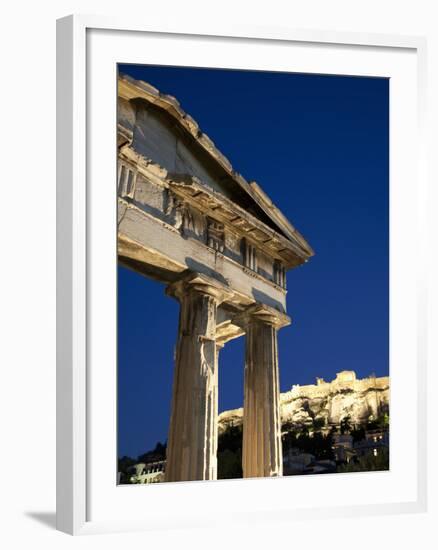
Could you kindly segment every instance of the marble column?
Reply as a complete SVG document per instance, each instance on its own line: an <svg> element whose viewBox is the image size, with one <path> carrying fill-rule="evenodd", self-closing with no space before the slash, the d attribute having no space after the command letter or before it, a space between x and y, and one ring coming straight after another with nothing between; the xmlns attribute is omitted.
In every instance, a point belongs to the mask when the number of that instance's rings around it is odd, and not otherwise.
<svg viewBox="0 0 438 550"><path fill-rule="evenodd" d="M171 417L169 430L165 479L169 481L180 481L217 479L218 356L216 341L216 314L218 305L228 296L227 290L215 281L205 276L192 274L182 280L169 286L166 292L179 299L180 305L179 330L175 356L175 365Z"/></svg>
<svg viewBox="0 0 438 550"><path fill-rule="evenodd" d="M290 319L285 315L271 308L261 305L255 305L248 310L245 318L246 332L246 357L244 387L243 442L243 474L244 478L259 477L281 476L283 471L282 456L279 377L277 342L277 329L290 323Z"/></svg>

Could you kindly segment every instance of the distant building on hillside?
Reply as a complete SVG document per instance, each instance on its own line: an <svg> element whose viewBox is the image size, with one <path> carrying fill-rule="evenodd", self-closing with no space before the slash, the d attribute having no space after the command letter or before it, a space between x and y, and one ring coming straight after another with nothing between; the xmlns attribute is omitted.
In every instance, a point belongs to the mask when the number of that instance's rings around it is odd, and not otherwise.
<svg viewBox="0 0 438 550"><path fill-rule="evenodd" d="M326 427L326 431L333 426L339 426L342 420L348 417L352 425L365 424L389 411L390 376L378 377L373 375L359 380L354 371L342 371L337 373L334 380L327 382L322 378L316 378L316 384L306 385L293 385L291 390L280 395L280 408L282 424L297 429L305 427L312 429L317 424L319 429ZM219 416L219 434L230 425L241 425L243 415L243 408L222 412Z"/></svg>
<svg viewBox="0 0 438 550"><path fill-rule="evenodd" d="M128 469L128 474L130 474L129 483L134 484L145 484L163 482L166 462L165 460L148 463L140 463L136 464Z"/></svg>
<svg viewBox="0 0 438 550"><path fill-rule="evenodd" d="M364 456L368 454L372 454L373 456L377 456L383 451L389 449L389 430L376 429L374 430L368 430L365 435L365 439L359 441L354 444L354 451L358 457Z"/></svg>

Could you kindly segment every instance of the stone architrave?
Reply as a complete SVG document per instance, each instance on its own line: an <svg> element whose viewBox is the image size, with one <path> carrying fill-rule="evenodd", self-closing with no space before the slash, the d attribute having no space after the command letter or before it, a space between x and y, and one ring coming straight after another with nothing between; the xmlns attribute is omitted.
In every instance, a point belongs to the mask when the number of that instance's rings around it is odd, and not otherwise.
<svg viewBox="0 0 438 550"><path fill-rule="evenodd" d="M277 329L290 324L290 318L272 308L261 305L256 305L248 309L243 319L246 329L246 355L244 389L243 446L243 474L244 478L281 476L283 471L282 464L282 456L280 400L278 358L277 343Z"/></svg>
<svg viewBox="0 0 438 550"><path fill-rule="evenodd" d="M209 277L192 274L169 286L166 292L180 300L179 334L176 349L172 408L168 441L166 472L165 477L166 481L210 480L217 478L218 358L216 339L216 315L218 305L231 294L226 288Z"/></svg>

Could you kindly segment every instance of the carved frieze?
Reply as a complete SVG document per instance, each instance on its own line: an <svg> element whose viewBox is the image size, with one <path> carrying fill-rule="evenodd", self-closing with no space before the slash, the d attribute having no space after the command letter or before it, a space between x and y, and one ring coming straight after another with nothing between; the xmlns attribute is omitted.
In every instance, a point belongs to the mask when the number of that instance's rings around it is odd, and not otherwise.
<svg viewBox="0 0 438 550"><path fill-rule="evenodd" d="M165 210L166 215L174 218L174 226L183 234L188 231L194 231L195 227L194 222L194 217L191 209L189 205L176 196L170 191L168 191L167 198L167 204Z"/></svg>

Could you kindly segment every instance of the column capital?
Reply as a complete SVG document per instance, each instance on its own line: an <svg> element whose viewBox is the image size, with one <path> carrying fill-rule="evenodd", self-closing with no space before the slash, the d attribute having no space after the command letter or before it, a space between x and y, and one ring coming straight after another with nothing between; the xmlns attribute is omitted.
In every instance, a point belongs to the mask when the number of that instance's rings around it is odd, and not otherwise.
<svg viewBox="0 0 438 550"><path fill-rule="evenodd" d="M166 294L180 300L184 296L191 292L195 292L216 298L217 304L219 304L229 299L234 295L231 289L213 278L206 275L194 272L187 272L179 279L166 287Z"/></svg>
<svg viewBox="0 0 438 550"><path fill-rule="evenodd" d="M291 324L291 318L284 313L274 308L261 303L255 303L246 308L245 310L239 313L233 318L233 322L243 327L247 327L251 323L258 322L272 326L276 329L282 328Z"/></svg>

